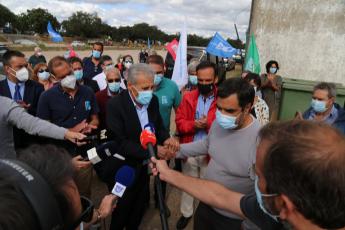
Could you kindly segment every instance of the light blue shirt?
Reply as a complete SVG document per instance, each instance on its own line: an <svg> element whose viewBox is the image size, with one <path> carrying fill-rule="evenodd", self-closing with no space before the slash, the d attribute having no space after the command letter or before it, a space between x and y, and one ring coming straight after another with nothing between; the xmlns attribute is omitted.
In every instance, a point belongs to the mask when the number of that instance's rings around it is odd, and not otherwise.
<svg viewBox="0 0 345 230"><path fill-rule="evenodd" d="M338 110L333 104L332 109L330 113L327 117L324 118L323 122L327 123L327 124L331 125L337 120L338 116ZM315 116L316 116L316 112L313 110L312 110L308 119L309 120L314 120Z"/></svg>
<svg viewBox="0 0 345 230"><path fill-rule="evenodd" d="M140 108L133 99L130 93L128 92L134 105L134 106L136 109L137 114L141 125L142 129L144 129L145 125L149 124L148 113L147 111L148 105L144 105Z"/></svg>
<svg viewBox="0 0 345 230"><path fill-rule="evenodd" d="M203 116L207 116L208 114L208 112L214 99L214 95L212 95L206 98L204 97L200 94L198 98L197 107L195 115L195 119L197 120L202 118ZM206 130L200 130L195 133L193 141L196 141L201 140L207 136L207 134Z"/></svg>
<svg viewBox="0 0 345 230"><path fill-rule="evenodd" d="M10 91L12 100L14 97L16 83L13 82L7 79L7 81ZM20 87L19 92L20 90L20 94L21 96L23 100L24 98L25 83L23 82L18 82L18 84Z"/></svg>

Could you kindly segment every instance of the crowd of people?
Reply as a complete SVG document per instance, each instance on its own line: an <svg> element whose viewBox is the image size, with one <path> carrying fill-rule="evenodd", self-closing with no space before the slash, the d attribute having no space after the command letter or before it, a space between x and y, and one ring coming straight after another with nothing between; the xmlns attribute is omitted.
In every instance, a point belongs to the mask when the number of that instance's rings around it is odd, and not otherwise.
<svg viewBox="0 0 345 230"><path fill-rule="evenodd" d="M35 54L27 60L20 51L8 50L3 56L6 79L0 82L0 208L0 229L50 229L71 229L97 227L106 217L111 216L110 230L138 229L149 205L150 192L154 192L155 203L158 208L158 191L150 189L150 175L158 176L163 180L162 187L163 197L166 201L166 182L182 190L179 219L176 224L176 229L185 229L194 215L194 230L251 229L345 229L345 171L342 167L345 163L345 111L336 101L336 88L333 83L321 82L314 87L309 108L303 113L296 113L296 118L286 122L277 122L283 81L278 74L280 64L273 60L266 63L266 73L259 75L245 70L240 77L228 79L219 84L216 65L208 61L190 60L188 66L188 83L180 89L167 75L166 60L158 54L148 54L146 50L140 50L137 65L131 55L120 56L115 63L111 57L103 54L104 48L102 43L97 42L92 45L91 55L86 58L57 56L47 62L39 48L35 48ZM85 137L106 131L106 140L97 140L97 144L108 140L116 143L117 153L135 171L135 180L120 199L114 195L105 195L98 209L94 207L91 198L94 168L87 158L87 152L95 143L86 142ZM151 158L149 152L140 144L140 134L148 125L153 129L157 140L157 158ZM111 180L103 181L111 192L115 182ZM176 130L171 129L171 116L174 109ZM165 204L166 217L170 216L169 206ZM168 167L173 159L175 163L175 169ZM104 168L105 174L114 173ZM200 201L195 210L195 199Z"/></svg>

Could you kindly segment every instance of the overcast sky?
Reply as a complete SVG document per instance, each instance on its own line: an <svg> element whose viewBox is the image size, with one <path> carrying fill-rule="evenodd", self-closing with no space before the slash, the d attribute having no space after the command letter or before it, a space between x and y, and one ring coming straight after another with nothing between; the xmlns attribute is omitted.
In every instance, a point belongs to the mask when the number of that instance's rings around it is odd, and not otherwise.
<svg viewBox="0 0 345 230"><path fill-rule="evenodd" d="M184 20L186 21L188 33L195 33L202 36L212 36L215 32L219 32L224 37L236 38L234 26L234 22L236 22L240 35L241 39L245 39L245 33L247 29L250 15L251 0L205 0L201 1L195 0L131 0L127 1L123 0L87 0L85 1L71 0L0 0L0 2L16 14L24 12L28 9L37 8L45 8L56 17L60 22L72 15L72 13L79 10L91 13L96 12L101 19L110 25L115 26L132 25L138 23L145 22L151 25L155 25L159 28L168 33L174 33L179 32Z"/></svg>

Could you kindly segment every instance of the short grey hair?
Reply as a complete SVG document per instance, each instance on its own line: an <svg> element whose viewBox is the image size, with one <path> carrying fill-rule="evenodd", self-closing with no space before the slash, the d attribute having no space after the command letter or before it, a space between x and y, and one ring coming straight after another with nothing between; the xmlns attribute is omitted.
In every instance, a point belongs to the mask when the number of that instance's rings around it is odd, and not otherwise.
<svg viewBox="0 0 345 230"><path fill-rule="evenodd" d="M113 73L114 73L120 78L121 78L121 74L119 70L118 69L114 67L115 68L111 68L107 70L104 70L105 75L108 76L108 74Z"/></svg>
<svg viewBox="0 0 345 230"><path fill-rule="evenodd" d="M330 98L334 97L335 99L336 95L336 85L334 83L322 82L314 86L313 92L315 92L317 90L326 90L328 93L328 97Z"/></svg>
<svg viewBox="0 0 345 230"><path fill-rule="evenodd" d="M144 75L149 78L154 78L154 74L155 74L151 67L148 64L140 63L139 64L135 64L133 65L129 68L127 81L133 84L136 84L137 79L139 75Z"/></svg>
<svg viewBox="0 0 345 230"><path fill-rule="evenodd" d="M192 59L187 68L188 68L188 73L192 72L196 72L196 70L197 66L201 63L197 60L194 60Z"/></svg>

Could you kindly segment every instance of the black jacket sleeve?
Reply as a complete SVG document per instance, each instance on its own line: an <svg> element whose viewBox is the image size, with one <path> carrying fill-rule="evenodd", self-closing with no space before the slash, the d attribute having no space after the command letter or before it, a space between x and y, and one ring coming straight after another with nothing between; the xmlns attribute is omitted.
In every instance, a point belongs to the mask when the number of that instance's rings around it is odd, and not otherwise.
<svg viewBox="0 0 345 230"><path fill-rule="evenodd" d="M118 152L122 155L127 158L128 157L132 159L140 160L144 160L149 158L148 152L141 147L139 136L134 133L128 133L129 128L127 127L133 125L130 120L126 119L128 115L126 115L121 103L121 97L115 97L108 101L107 106L106 120L107 126L109 133L109 138L114 140L118 144L119 148Z"/></svg>

